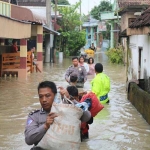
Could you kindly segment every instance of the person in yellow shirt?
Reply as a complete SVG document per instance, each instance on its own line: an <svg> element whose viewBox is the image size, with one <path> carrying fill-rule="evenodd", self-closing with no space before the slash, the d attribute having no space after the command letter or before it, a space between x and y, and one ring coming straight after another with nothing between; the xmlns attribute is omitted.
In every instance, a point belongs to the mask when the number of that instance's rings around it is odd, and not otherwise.
<svg viewBox="0 0 150 150"><path fill-rule="evenodd" d="M97 63L95 66L95 71L96 75L94 79L91 82L91 88L92 92L96 94L97 98L99 99L102 104L110 102L109 101L108 94L110 90L110 79L107 75L103 73L103 65L101 63Z"/></svg>

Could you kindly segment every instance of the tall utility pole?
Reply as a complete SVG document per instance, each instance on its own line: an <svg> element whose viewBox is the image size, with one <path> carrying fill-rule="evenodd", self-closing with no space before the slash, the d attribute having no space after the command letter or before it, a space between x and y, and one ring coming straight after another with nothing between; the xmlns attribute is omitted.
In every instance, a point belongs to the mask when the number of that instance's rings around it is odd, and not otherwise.
<svg viewBox="0 0 150 150"><path fill-rule="evenodd" d="M54 28L56 32L56 28L57 18L57 0L55 0L55 27Z"/></svg>
<svg viewBox="0 0 150 150"><path fill-rule="evenodd" d="M51 45L51 34L46 34L45 37L45 62L50 62L50 57L51 59L50 55L50 51L52 46ZM51 29L51 0L46 0L46 11L47 25L48 28Z"/></svg>
<svg viewBox="0 0 150 150"><path fill-rule="evenodd" d="M46 11L47 25L50 29L51 27L51 0L46 0Z"/></svg>
<svg viewBox="0 0 150 150"><path fill-rule="evenodd" d="M81 0L80 1L80 22L81 20L81 15L82 17L81 12ZM80 32L82 29L82 25L80 25Z"/></svg>
<svg viewBox="0 0 150 150"><path fill-rule="evenodd" d="M55 63L56 59L56 43L57 37L58 36L54 35L54 39L53 48L54 46L53 53L53 63ZM55 0L54 0L55 4L55 12L54 25L54 29L56 32L57 29L57 25L56 27L57 23L57 2L59 1Z"/></svg>

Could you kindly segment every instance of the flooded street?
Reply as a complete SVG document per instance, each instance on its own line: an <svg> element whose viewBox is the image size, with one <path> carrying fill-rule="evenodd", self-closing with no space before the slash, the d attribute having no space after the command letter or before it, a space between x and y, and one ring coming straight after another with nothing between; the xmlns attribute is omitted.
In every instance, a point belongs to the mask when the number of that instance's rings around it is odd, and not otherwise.
<svg viewBox="0 0 150 150"><path fill-rule="evenodd" d="M126 74L125 67L121 65L115 65L108 63L107 57L104 53L100 53L95 55L95 62L101 62L104 66L104 72L110 77L111 81L111 90L109 95L110 99L110 104L105 104L105 108L94 118L94 123L90 125L89 136L89 140L82 142L81 146L81 150L150 150L150 127L142 117L136 110L132 105L126 98ZM32 146L27 146L24 141L24 129L26 120L28 113L35 109L40 108L37 92L37 86L40 81L44 80L48 80L55 81L56 85L65 87L68 85L64 79L64 75L66 70L71 63L71 59L63 59L63 62L57 61L57 63L52 65L48 63L44 65L44 73L36 73L30 74L27 80L25 81L10 77L4 78L0 78L0 150L29 150ZM89 90L90 86L91 76L85 84L84 90Z"/></svg>

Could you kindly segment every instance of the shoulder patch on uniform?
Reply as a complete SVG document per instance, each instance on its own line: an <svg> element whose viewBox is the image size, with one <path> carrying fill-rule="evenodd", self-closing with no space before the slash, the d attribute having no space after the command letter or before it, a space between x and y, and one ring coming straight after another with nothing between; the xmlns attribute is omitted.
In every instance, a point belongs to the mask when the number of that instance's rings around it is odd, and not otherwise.
<svg viewBox="0 0 150 150"><path fill-rule="evenodd" d="M28 114L31 115L32 115L37 112L41 110L35 110L33 111L32 111Z"/></svg>
<svg viewBox="0 0 150 150"><path fill-rule="evenodd" d="M27 125L29 125L34 121L30 118L28 118L27 123Z"/></svg>

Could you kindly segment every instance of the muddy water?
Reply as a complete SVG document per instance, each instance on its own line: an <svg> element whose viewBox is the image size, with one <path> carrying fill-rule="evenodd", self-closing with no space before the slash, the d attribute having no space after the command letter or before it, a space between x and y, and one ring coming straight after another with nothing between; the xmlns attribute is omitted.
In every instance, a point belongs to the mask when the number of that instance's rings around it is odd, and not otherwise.
<svg viewBox="0 0 150 150"><path fill-rule="evenodd" d="M81 150L150 150L150 127L136 110L130 103L126 98L125 81L126 80L125 73L125 67L118 65L118 66L108 63L107 57L102 53L95 55L95 62L102 62L104 66L104 72L110 76L111 80L111 91L109 95L110 99L110 104L106 104L105 107L94 120L94 124L90 125L90 131L89 129L90 137L88 141L82 142L81 146ZM64 75L65 71L71 62L71 59L64 59L64 62L59 61L55 64L52 65L48 64L44 64L44 72L40 74L41 73L36 73L30 74L26 81L20 80L16 78L8 78L10 77L0 79L0 150L29 150L31 146L27 146L24 141L24 128L26 120L27 114L32 110L40 107L38 100L37 89L36 89L39 82L43 80L50 80L55 81L58 86L62 85L67 87L67 84L64 80ZM85 85L84 89L86 90L90 89L89 83L92 77L89 77Z"/></svg>

